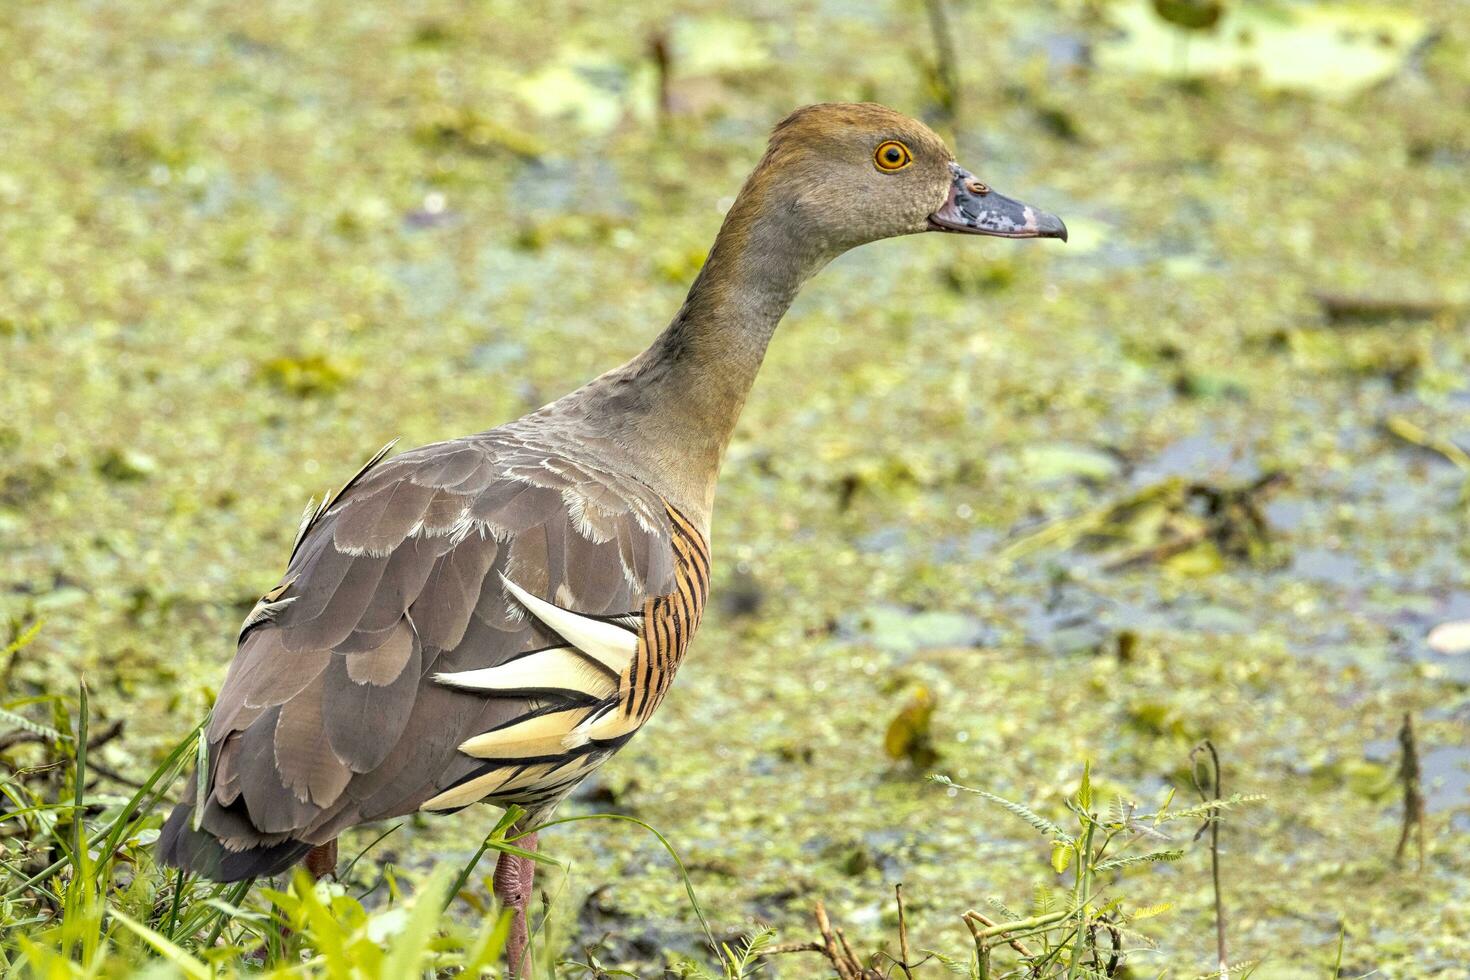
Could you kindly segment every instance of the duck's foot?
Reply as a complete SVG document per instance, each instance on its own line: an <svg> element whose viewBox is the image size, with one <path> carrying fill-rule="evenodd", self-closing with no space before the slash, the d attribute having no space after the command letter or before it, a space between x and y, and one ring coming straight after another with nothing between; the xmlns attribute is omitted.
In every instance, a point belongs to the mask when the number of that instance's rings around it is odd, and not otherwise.
<svg viewBox="0 0 1470 980"><path fill-rule="evenodd" d="M498 859L493 881L494 894L503 906L514 911L507 946L507 958L511 976L523 978L533 975L529 948L528 907L532 895L535 862L531 859L502 852ZM516 846L527 851L536 851L537 835L533 833L516 840Z"/></svg>

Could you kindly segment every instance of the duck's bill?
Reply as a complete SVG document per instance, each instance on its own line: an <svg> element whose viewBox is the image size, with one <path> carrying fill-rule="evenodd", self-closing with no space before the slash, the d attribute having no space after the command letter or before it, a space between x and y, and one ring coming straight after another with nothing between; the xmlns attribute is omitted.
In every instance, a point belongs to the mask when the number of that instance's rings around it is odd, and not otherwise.
<svg viewBox="0 0 1470 980"><path fill-rule="evenodd" d="M964 169L951 164L954 177L945 203L929 217L930 230L1013 238L1056 238L1066 241L1068 236L1065 224L1056 216L995 192Z"/></svg>

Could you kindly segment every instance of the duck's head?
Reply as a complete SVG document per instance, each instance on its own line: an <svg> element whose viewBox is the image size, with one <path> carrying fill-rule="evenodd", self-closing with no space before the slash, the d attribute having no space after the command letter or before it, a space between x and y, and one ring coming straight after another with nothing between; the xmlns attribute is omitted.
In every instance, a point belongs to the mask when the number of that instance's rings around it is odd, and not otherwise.
<svg viewBox="0 0 1470 980"><path fill-rule="evenodd" d="M796 110L774 129L765 159L752 178L787 209L804 233L816 237L836 251L885 238L930 231L1022 238L1067 238L1067 229L1058 217L998 193L962 167L940 137L926 125L878 104L816 104Z"/></svg>

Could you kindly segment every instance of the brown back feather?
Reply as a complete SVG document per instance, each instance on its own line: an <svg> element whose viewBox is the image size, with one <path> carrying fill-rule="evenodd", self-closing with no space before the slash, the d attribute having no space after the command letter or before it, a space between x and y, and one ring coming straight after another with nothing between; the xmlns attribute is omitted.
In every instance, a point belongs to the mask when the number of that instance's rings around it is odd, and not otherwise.
<svg viewBox="0 0 1470 980"><path fill-rule="evenodd" d="M462 741L533 708L527 700L447 688L432 681L431 672L487 668L558 639L504 594L501 573L533 592L586 614L624 614L673 589L671 530L664 504L652 491L589 460L573 445L499 430L407 452L364 472L306 531L265 616L247 624L208 731L212 769L203 816L204 828L235 849L278 843L286 837L303 841L327 840L348 825L407 812L472 771L477 762L456 750Z"/></svg>

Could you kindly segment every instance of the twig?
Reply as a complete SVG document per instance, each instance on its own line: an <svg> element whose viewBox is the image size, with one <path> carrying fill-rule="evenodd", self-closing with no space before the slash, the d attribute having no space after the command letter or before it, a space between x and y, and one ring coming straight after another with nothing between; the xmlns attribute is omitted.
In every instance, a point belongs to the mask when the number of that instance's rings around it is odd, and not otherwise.
<svg viewBox="0 0 1470 980"><path fill-rule="evenodd" d="M1330 322L1337 323L1382 320L1397 318L1428 319L1446 313L1458 311L1459 306L1452 301L1435 299L1412 299L1338 293L1319 291L1312 294Z"/></svg>
<svg viewBox="0 0 1470 980"><path fill-rule="evenodd" d="M962 914L962 918L978 943L984 940L980 930L975 924L976 922L987 928L987 934L996 935L998 924L978 911L971 909ZM1020 955L1029 959L1035 957L1035 952L1017 939L1007 937L1006 942Z"/></svg>
<svg viewBox="0 0 1470 980"><path fill-rule="evenodd" d="M957 143L959 136L959 83L957 69L957 61L952 31L943 0L926 0L925 4L935 47L936 64L934 77L937 100L945 121L951 130Z"/></svg>
<svg viewBox="0 0 1470 980"><path fill-rule="evenodd" d="M1226 933L1226 922L1221 889L1219 850L1219 811L1211 811L1196 837L1209 829L1215 916L1216 924L1219 980L1228 980L1229 974ZM1190 751L1191 777L1203 803L1221 800L1221 774L1218 754L1210 739L1205 739ZM1203 781L1200 776L1200 764L1204 750L1208 752L1210 770ZM1212 782L1212 788L1207 793L1206 782Z"/></svg>
<svg viewBox="0 0 1470 980"><path fill-rule="evenodd" d="M50 737L37 732L33 732L22 729L18 729L0 734L0 752L16 745L30 743L48 743L52 741Z"/></svg>
<svg viewBox="0 0 1470 980"><path fill-rule="evenodd" d="M999 936L1009 932L1015 932L1029 930L1063 920L1072 916L1074 911L1063 909L1036 916L1004 923L992 926L982 931L981 936L988 939L994 936Z"/></svg>
<svg viewBox="0 0 1470 980"><path fill-rule="evenodd" d="M658 117L660 126L666 126L672 113L673 103L671 92L672 54L669 38L666 32L660 31L649 37L649 52L656 68Z"/></svg>
<svg viewBox="0 0 1470 980"><path fill-rule="evenodd" d="M95 735L91 736L88 741L88 747L89 751L100 747L114 740L123 733L125 726L125 720L119 719L109 724Z"/></svg>
<svg viewBox="0 0 1470 980"><path fill-rule="evenodd" d="M814 913L823 942L807 944L806 950L823 952L831 963L840 980L881 980L881 975L876 971L865 968L849 944L841 929L832 926L823 903L819 900L815 903ZM788 951L799 951L795 947Z"/></svg>
<svg viewBox="0 0 1470 980"><path fill-rule="evenodd" d="M93 759L89 759L88 768L98 775L104 777L124 786L136 789L142 788L143 782L126 776L111 768Z"/></svg>
<svg viewBox="0 0 1470 980"><path fill-rule="evenodd" d="M1119 571L1148 564L1161 563L1192 548L1208 538L1216 529L1209 525L1204 525L1170 536L1158 544L1122 555L1105 563L1102 570L1109 572Z"/></svg>
<svg viewBox="0 0 1470 980"><path fill-rule="evenodd" d="M49 744L53 739L40 733L17 729L0 735L0 751L17 745L30 743ZM141 782L126 776L88 756L85 763L88 770L122 785L137 789L143 786ZM88 737L87 748L89 753L118 738L124 731L125 721L121 719L112 722L96 734ZM28 772L39 772L52 767L34 767ZM13 770L18 774L24 770Z"/></svg>
<svg viewBox="0 0 1470 980"><path fill-rule="evenodd" d="M1111 978L1116 976L1122 953L1122 939L1119 931L1108 916L1099 917L1098 922L1091 925L1089 935L1094 959L1093 964L1103 976ZM1099 923L1105 928L1110 936L1111 946L1106 967L1102 964L1098 951L1096 936L1097 927Z"/></svg>
<svg viewBox="0 0 1470 980"><path fill-rule="evenodd" d="M841 980L855 980L854 976L850 970L838 949L837 945L824 904L819 899L815 906L814 912L818 927L824 943L824 951L836 970Z"/></svg>
<svg viewBox="0 0 1470 980"><path fill-rule="evenodd" d="M1416 833L1417 842L1418 870L1422 874L1425 863L1425 829L1426 821L1425 804L1422 792L1421 763L1411 713L1405 712L1398 738L1402 749L1398 776L1403 788L1404 809L1401 834L1394 855L1395 866L1400 866L1411 832Z"/></svg>
<svg viewBox="0 0 1470 980"><path fill-rule="evenodd" d="M821 943L811 941L807 942L793 942L774 945L767 947L760 951L760 956L806 952L825 952L825 946Z"/></svg>
<svg viewBox="0 0 1470 980"><path fill-rule="evenodd" d="M1400 439L1420 448L1435 452L1466 473L1470 473L1470 454L1451 440L1430 432L1403 416L1394 415L1387 418L1384 423L1385 429Z"/></svg>
<svg viewBox="0 0 1470 980"><path fill-rule="evenodd" d="M912 980L912 974L910 968L910 949L902 889L902 884L898 882L895 886L896 901L897 905L900 949L900 959L899 966L905 976Z"/></svg>
<svg viewBox="0 0 1470 980"><path fill-rule="evenodd" d="M989 963L990 947L982 936L981 931L974 920L967 915L961 915L962 920L971 933L975 945L978 976L983 980L989 977Z"/></svg>

